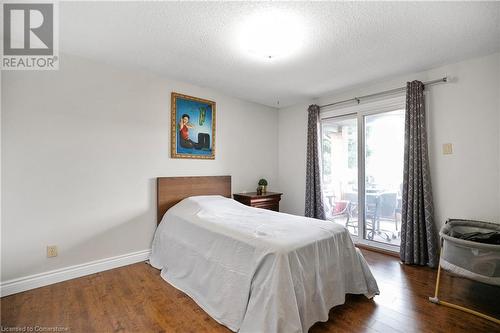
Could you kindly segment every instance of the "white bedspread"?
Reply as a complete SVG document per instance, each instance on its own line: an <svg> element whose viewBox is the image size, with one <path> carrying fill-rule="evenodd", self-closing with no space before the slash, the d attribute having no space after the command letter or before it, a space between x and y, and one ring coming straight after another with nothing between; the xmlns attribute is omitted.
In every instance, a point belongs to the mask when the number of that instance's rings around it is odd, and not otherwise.
<svg viewBox="0 0 500 333"><path fill-rule="evenodd" d="M355 248L347 230L340 224L249 207L220 196L199 196L185 199L167 211L157 229L152 246L151 265L161 270L162 278L191 297L213 318L233 331L262 333L283 332L306 332L316 321L327 321L330 308L344 303L346 293L363 294L370 298L379 293L375 279L361 253Z"/></svg>

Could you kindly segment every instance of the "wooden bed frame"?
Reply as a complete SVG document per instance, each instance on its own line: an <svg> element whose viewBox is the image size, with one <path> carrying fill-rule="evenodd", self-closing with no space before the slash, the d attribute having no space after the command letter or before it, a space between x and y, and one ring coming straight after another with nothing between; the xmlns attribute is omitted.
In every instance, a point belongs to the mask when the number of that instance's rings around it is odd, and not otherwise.
<svg viewBox="0 0 500 333"><path fill-rule="evenodd" d="M226 197L231 198L231 176L201 176L197 177L157 177L157 223L159 224L167 210L185 198L198 195L220 195Z"/></svg>

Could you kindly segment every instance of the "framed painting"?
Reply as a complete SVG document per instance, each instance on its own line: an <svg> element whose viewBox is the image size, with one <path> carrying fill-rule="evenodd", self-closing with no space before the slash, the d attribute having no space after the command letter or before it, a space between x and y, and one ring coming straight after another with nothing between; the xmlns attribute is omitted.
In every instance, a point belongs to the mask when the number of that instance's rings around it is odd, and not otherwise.
<svg viewBox="0 0 500 333"><path fill-rule="evenodd" d="M171 97L171 158L215 159L215 148L216 102L172 92Z"/></svg>

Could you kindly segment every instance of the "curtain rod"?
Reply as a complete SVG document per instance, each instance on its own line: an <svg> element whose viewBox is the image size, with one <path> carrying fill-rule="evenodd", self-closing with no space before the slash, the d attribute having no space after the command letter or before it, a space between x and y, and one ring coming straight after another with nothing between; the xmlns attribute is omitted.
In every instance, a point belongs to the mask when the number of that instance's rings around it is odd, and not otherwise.
<svg viewBox="0 0 500 333"><path fill-rule="evenodd" d="M321 105L319 109L332 106L349 102L354 102L360 103L361 99L376 97L377 96L391 94L399 92L404 91L406 90L406 86L402 87L384 91L376 93L353 98L340 101L323 105ZM426 86L440 83L444 83L448 82L448 77L444 77L442 78L430 81L424 82L424 86Z"/></svg>

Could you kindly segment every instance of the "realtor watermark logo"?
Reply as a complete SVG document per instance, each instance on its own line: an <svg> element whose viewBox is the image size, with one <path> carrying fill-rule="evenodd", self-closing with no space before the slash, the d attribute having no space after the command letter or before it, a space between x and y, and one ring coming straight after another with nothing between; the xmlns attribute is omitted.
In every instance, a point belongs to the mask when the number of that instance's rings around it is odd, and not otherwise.
<svg viewBox="0 0 500 333"><path fill-rule="evenodd" d="M59 66L58 45L58 8L56 2L30 3L32 2L15 2L11 3L3 3L2 9L3 27L3 45L1 64L1 70L57 70Z"/></svg>

